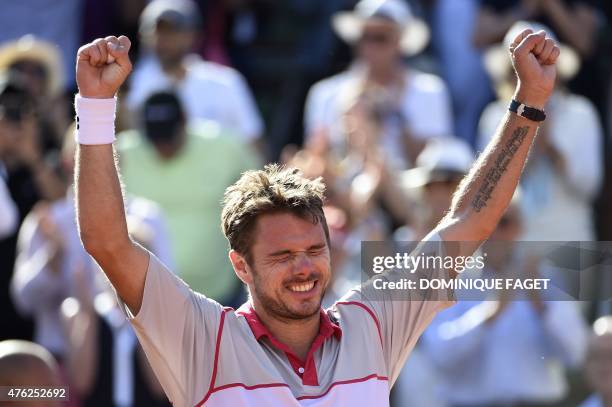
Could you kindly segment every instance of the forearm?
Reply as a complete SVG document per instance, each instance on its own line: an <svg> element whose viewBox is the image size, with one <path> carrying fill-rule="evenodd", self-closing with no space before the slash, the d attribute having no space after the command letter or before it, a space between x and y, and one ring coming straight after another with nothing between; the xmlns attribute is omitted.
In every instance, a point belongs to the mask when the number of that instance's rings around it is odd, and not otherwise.
<svg viewBox="0 0 612 407"><path fill-rule="evenodd" d="M116 166L112 143L102 145L81 145L77 146L75 181L78 224L81 238L86 248L95 252L106 247L111 248L131 244L128 234L122 194ZM95 253L91 253L96 258Z"/></svg>
<svg viewBox="0 0 612 407"><path fill-rule="evenodd" d="M80 236L85 248L94 258L102 268L122 299L134 313L140 308L148 259L147 253L131 241L128 233L125 215L124 204L114 152L113 145L97 140L95 145L78 144L76 156L75 185L76 190L77 218ZM91 113L91 104L87 109L87 114L91 114L96 118L91 125L84 123L86 118L80 118L80 132L100 132L100 136L108 138L108 133L113 131L112 125L100 127L99 123L107 123L113 120L112 111L101 116L99 111ZM93 134L83 134L85 138L95 138Z"/></svg>
<svg viewBox="0 0 612 407"><path fill-rule="evenodd" d="M442 220L441 224L443 239L453 241L469 241L480 242L486 239L493 231L511 199L517 185L538 127L537 123L508 112L497 131L496 135L478 159L472 169L460 185L453 198L449 214Z"/></svg>

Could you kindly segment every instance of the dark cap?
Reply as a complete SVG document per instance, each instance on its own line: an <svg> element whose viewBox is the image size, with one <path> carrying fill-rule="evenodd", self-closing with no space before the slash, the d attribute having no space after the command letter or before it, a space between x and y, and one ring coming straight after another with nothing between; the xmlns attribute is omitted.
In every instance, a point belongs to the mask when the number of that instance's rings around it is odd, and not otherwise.
<svg viewBox="0 0 612 407"><path fill-rule="evenodd" d="M185 117L181 103L174 92L156 92L149 96L144 102L142 114L144 129L146 137L153 143L161 143L169 141L175 137L180 127L184 122Z"/></svg>
<svg viewBox="0 0 612 407"><path fill-rule="evenodd" d="M196 3L191 0L154 0L147 5L140 16L140 25L139 30L140 34L146 36L152 33L155 29L160 21L165 21L171 24L178 29L187 30L193 30L201 27L201 17L199 9Z"/></svg>

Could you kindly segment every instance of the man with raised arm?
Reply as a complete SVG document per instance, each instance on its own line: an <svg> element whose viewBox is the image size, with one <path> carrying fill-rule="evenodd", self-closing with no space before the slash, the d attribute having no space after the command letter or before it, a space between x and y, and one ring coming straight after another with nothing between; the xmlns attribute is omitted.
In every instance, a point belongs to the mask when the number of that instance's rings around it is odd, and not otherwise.
<svg viewBox="0 0 612 407"><path fill-rule="evenodd" d="M324 186L319 180L306 180L297 170L268 166L264 170L247 172L226 191L222 219L222 229L230 244L229 258L238 277L249 287L250 300L235 312L193 291L153 256L131 240L126 227L123 199L113 151L115 94L131 70L127 37L102 38L80 48L77 59L77 79L79 90L76 100L79 127L76 134L78 144L76 177L77 215L83 245L101 266L118 293L153 368L169 399L177 406L346 406L388 405L389 392L411 349L436 312L451 303L450 298L422 298L408 294L410 300L392 300L389 293L376 289L370 280L353 290L328 310L321 309L321 299L330 280L329 234L323 210ZM543 109L553 88L558 47L542 32L525 31L516 38L509 51L519 78L515 99L489 146L460 185L447 216L421 243L436 252L449 249L447 242L462 241L461 254L470 254L494 229L513 194L540 121L546 118ZM391 269L380 276L394 282L406 276L406 271Z"/></svg>

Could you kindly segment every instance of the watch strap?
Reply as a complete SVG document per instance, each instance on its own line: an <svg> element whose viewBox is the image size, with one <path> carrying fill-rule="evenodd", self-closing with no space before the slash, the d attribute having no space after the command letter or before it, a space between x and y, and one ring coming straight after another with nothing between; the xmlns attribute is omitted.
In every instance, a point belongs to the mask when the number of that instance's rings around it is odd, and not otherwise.
<svg viewBox="0 0 612 407"><path fill-rule="evenodd" d="M545 111L532 107L526 105L514 99L513 98L508 109L520 116L536 122L541 122L546 119L546 115Z"/></svg>

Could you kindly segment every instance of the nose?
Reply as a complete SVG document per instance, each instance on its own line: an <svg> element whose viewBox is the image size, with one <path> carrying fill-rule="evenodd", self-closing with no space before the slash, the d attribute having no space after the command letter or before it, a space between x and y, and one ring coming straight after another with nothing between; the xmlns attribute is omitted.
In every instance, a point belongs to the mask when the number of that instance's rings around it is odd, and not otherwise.
<svg viewBox="0 0 612 407"><path fill-rule="evenodd" d="M314 270L314 265L312 260L308 254L304 252L298 254L295 258L294 263L294 272L298 274L304 274L306 275L310 273Z"/></svg>

